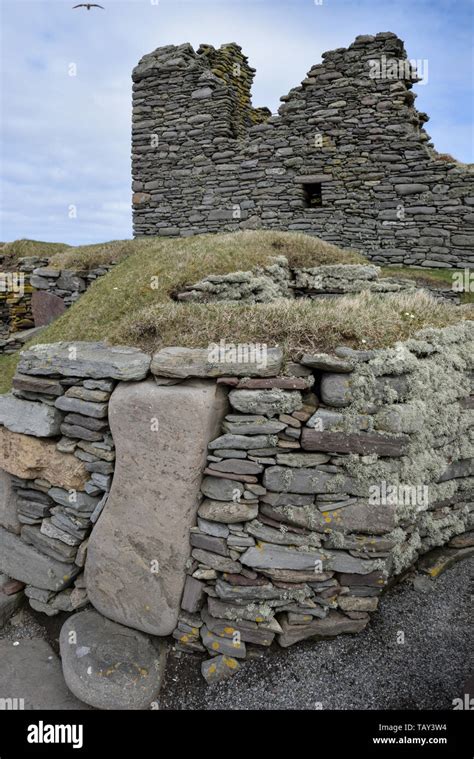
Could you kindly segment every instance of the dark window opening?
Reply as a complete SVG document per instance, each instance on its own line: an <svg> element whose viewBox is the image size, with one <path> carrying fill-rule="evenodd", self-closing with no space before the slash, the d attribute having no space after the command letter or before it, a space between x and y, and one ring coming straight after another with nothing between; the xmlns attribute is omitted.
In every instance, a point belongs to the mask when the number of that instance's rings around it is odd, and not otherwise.
<svg viewBox="0 0 474 759"><path fill-rule="evenodd" d="M304 204L306 208L314 208L322 206L322 188L321 183L309 183L303 184L304 200Z"/></svg>

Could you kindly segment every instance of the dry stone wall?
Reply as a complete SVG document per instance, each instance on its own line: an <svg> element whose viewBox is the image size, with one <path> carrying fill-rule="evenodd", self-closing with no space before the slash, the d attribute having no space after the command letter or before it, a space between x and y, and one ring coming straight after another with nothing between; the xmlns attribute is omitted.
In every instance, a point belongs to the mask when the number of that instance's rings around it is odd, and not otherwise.
<svg viewBox="0 0 474 759"><path fill-rule="evenodd" d="M201 669L208 682L232 676L255 646L288 646L302 640L362 631L377 608L381 592L420 557L447 543L457 558L473 551L474 323L464 322L444 329L427 329L390 349L357 351L341 346L331 354L303 355L298 362L286 362L279 347L254 353L235 351L217 358L207 349L165 348L151 357L136 349L92 343L41 344L23 352L11 393L0 397L0 585L10 588L12 612L25 594L32 607L49 615L80 610L92 603L97 611L83 610L69 618L61 643L66 682L77 696L100 708L111 708L111 692L125 708L145 708L161 681L160 656L146 643L171 634L179 650L207 655ZM124 697L123 670L107 682L96 667L110 631L125 643L125 657L143 656L143 671L154 671L152 683L129 676L130 694ZM84 645L89 649L90 697L81 689ZM68 646L68 630L76 630L80 638L74 651ZM121 652L112 647L108 672Z"/></svg>
<svg viewBox="0 0 474 759"><path fill-rule="evenodd" d="M440 267L472 265L474 258L474 176L471 169L435 152L423 125L429 117L415 109L413 86L419 79L399 38L392 32L360 36L347 48L340 48L323 54L323 62L312 67L300 85L289 92L276 115L250 106L250 89L254 72L237 44L223 45L219 50L203 45L195 52L190 44L162 47L143 57L133 72L133 128L132 135L133 209L135 235L185 236L201 233L264 228L306 232L336 244L361 250L375 262L411 264Z"/></svg>
<svg viewBox="0 0 474 759"><path fill-rule="evenodd" d="M49 265L49 258L25 257L18 260L17 272L3 272L4 287L0 289L0 353L14 353L42 327L50 323L58 317L78 299L96 279L108 273L113 265L103 265L87 271L55 268Z"/></svg>

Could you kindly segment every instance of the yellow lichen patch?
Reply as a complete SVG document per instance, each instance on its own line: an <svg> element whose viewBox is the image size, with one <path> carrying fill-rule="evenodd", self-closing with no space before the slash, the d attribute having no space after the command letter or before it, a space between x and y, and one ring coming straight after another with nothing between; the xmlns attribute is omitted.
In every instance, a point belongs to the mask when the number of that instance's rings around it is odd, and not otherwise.
<svg viewBox="0 0 474 759"><path fill-rule="evenodd" d="M226 634L233 634L235 631L236 630L232 627L226 627L223 632Z"/></svg>
<svg viewBox="0 0 474 759"><path fill-rule="evenodd" d="M230 657L224 657L224 659L223 660L227 667L231 668L229 669L234 669L238 666L238 662L234 659Z"/></svg>
<svg viewBox="0 0 474 759"><path fill-rule="evenodd" d="M218 650L220 648L220 644L216 641L214 641L211 646L213 650Z"/></svg>
<svg viewBox="0 0 474 759"><path fill-rule="evenodd" d="M213 664L209 666L208 674L210 675L214 674L216 671L216 666L217 665Z"/></svg>
<svg viewBox="0 0 474 759"><path fill-rule="evenodd" d="M187 643L189 639L189 636L185 634L180 637L180 642L185 643Z"/></svg>

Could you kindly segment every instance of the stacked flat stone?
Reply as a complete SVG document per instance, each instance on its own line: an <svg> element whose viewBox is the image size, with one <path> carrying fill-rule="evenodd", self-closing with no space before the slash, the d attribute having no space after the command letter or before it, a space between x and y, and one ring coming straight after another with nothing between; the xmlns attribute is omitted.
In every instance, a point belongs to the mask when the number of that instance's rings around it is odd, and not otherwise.
<svg viewBox="0 0 474 759"><path fill-rule="evenodd" d="M21 293L7 292L0 292L0 353L10 354L16 352L28 340L34 336L34 330L46 325L59 316L79 298L96 279L108 273L114 264L105 264L87 271L65 269L61 270L50 266L49 259L33 256L18 259L16 270L24 276L23 289Z"/></svg>
<svg viewBox="0 0 474 759"><path fill-rule="evenodd" d="M186 236L195 234L264 228L305 232L341 246L359 250L378 263L442 267L467 266L474 264L474 176L472 168L436 153L423 126L429 117L415 108L412 87L419 79L407 58L403 42L394 33L358 36L348 48L341 48L322 54L323 62L312 67L301 84L290 91L276 115L261 114L257 122L249 101L253 74L237 45L227 45L216 51L204 45L196 51L188 44L162 47L143 57L133 72L132 167L134 235ZM374 77L375 63L399 71ZM320 204L307 201L311 186L319 188Z"/></svg>
<svg viewBox="0 0 474 759"><path fill-rule="evenodd" d="M133 349L108 349L100 344L76 344L40 345L23 353L13 383L12 393L0 397L0 424L11 433L50 439L61 457L75 457L84 475L80 487L70 487L66 472L62 481L60 471L54 483L43 477L35 478L11 477L11 498L16 507L16 521L2 522L0 545L0 565L26 584L25 593L32 607L49 615L79 609L88 603L83 574L89 535L105 504L111 485L114 468L115 450L108 423L108 402L118 378L133 378L135 372L142 376L150 358ZM15 560L13 553L24 559L21 568ZM121 370L123 355L128 366ZM15 526L14 535L6 531ZM38 574L43 582L36 585Z"/></svg>
<svg viewBox="0 0 474 759"><path fill-rule="evenodd" d="M229 386L230 413L224 418L221 435L210 443L196 527L190 529L191 560L182 600L182 611L174 634L179 650L208 653L219 662L203 662L202 672L207 681L225 678L238 671L237 661L246 657L248 645L269 646L275 638L283 648L307 638L359 632L367 624L389 579L403 572L417 557L471 529L474 518L474 487L472 449L474 422L471 393L473 330L471 323L444 331L452 353L453 368L459 359L467 370L442 400L435 400L440 388L433 369L440 346L435 330L425 330L424 339L410 341L409 346L387 351L356 351L340 347L334 355L318 354L302 356L301 363L288 365L282 376L260 378L220 377L217 382ZM370 485L427 484L430 500L410 503L389 501L374 505L370 497ZM453 454L457 462L448 464Z"/></svg>
<svg viewBox="0 0 474 759"><path fill-rule="evenodd" d="M67 269L61 270L48 265L35 268L32 273L31 280L31 285L37 290L43 291L62 299L66 308L74 303L97 278L103 276L109 272L114 264L105 264L87 271Z"/></svg>
<svg viewBox="0 0 474 759"><path fill-rule="evenodd" d="M178 293L177 300L199 302L231 301L251 303L267 303L281 298L308 297L313 299L338 297L365 292L373 292L379 294L388 294L415 290L415 284L407 279L384 278L380 277L380 266L353 264L324 265L302 269L290 267L285 256L275 257L275 262L254 271L236 272L220 275L209 275L198 282L188 286L185 291Z"/></svg>
<svg viewBox="0 0 474 759"><path fill-rule="evenodd" d="M251 356L210 359L209 349L165 348L151 358L137 349L82 342L38 345L22 353L11 393L0 397L0 574L0 584L44 613L70 612L91 603L104 615L83 616L92 663L107 640L110 619L119 636L142 631L125 645L128 660L139 641L172 633L179 650L209 655L201 667L208 682L232 677L256 646L288 646L301 640L357 632L366 626L385 586L423 556L425 571L434 577L440 568L430 558L437 547L449 545L448 562L473 552L474 494L474 324L464 322L444 329L426 329L390 349L362 351L340 346L331 354L308 354L284 365L281 348L270 348L258 363ZM68 684L81 697L82 662L63 643L63 661ZM428 496L405 499L386 490L427 487ZM94 706L106 703L103 678L94 678ZM116 473L108 510L94 528ZM201 498L196 501L201 465L208 441L208 453L201 481ZM0 610L6 618L14 606L0 596ZM152 697L147 687L140 704ZM150 432L157 416L159 431ZM120 653L111 653L111 667ZM175 489L176 477L185 485Z"/></svg>

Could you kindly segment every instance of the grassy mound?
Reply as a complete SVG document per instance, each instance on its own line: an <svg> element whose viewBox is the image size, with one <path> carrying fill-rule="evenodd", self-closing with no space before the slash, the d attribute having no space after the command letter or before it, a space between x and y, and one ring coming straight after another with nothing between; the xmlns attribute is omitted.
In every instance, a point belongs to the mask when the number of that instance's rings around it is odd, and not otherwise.
<svg viewBox="0 0 474 759"><path fill-rule="evenodd" d="M366 293L334 300L283 300L266 304L249 305L225 302L205 304L175 302L171 295L209 274L223 274L240 270L247 271L267 263L276 255L285 255L293 266L368 262L359 253L347 251L308 235L267 231L247 232L219 235L206 235L176 239L148 238L58 250L52 264L62 268L90 269L102 263L118 262L109 274L97 280L74 306L29 344L68 340L106 340L113 344L135 345L150 352L167 345L202 347L222 339L232 342L256 342L281 345L288 357L297 358L303 351L330 350L339 344L370 348L385 346L406 338L425 325L445 326L473 316L473 310L467 306L458 308L436 300L424 292L383 297ZM0 390L8 388L16 363L16 357L0 357ZM400 269L389 272L398 275Z"/></svg>

